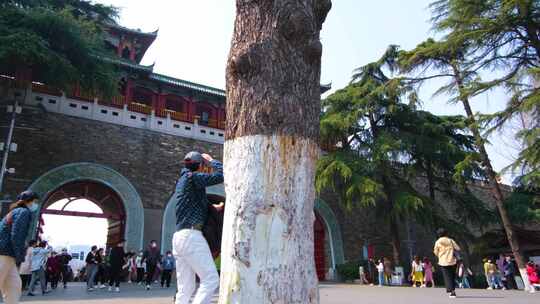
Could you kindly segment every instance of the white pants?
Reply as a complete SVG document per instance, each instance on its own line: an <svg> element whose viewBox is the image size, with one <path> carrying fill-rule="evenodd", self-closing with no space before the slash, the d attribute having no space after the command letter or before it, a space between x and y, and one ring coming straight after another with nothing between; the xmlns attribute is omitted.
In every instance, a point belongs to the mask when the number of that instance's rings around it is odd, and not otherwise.
<svg viewBox="0 0 540 304"><path fill-rule="evenodd" d="M21 294L21 290L22 286L21 281L16 265L14 257L4 256L0 255L0 292L2 293L4 302L6 304L18 304Z"/></svg>
<svg viewBox="0 0 540 304"><path fill-rule="evenodd" d="M177 286L178 290L176 296L176 304L188 304L196 286L196 280L195 273L200 279L200 285L192 303L195 304L209 304L219 284L219 277L207 242L199 230L183 229L175 233L173 237L173 254L176 260Z"/></svg>

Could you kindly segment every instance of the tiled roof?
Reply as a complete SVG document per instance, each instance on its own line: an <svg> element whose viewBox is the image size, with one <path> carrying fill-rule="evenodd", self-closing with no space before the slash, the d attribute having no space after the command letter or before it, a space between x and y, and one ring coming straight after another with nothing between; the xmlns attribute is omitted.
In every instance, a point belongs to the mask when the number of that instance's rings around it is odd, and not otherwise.
<svg viewBox="0 0 540 304"><path fill-rule="evenodd" d="M120 30L126 32L144 36L157 37L158 33L158 30L157 30L153 32L143 32L139 29L133 29L122 26L117 24L109 23L108 26L112 28Z"/></svg>
<svg viewBox="0 0 540 304"><path fill-rule="evenodd" d="M166 83L172 85L192 89L201 92L222 97L225 97L226 95L225 91L223 90L212 87L191 82L185 80L179 79L164 75L155 73L153 73L148 77L151 79ZM320 84L321 94L331 89L331 84Z"/></svg>
<svg viewBox="0 0 540 304"><path fill-rule="evenodd" d="M321 95L322 94L326 92L331 89L332 85L331 83L327 84L320 84Z"/></svg>
<svg viewBox="0 0 540 304"><path fill-rule="evenodd" d="M147 66L141 65L131 61L120 58L119 58L102 57L102 59L111 63L120 65L133 69L147 72L151 73L153 70L154 64Z"/></svg>
<svg viewBox="0 0 540 304"><path fill-rule="evenodd" d="M204 85L199 84L176 78L155 73L151 73L149 77L151 79L169 84L175 86L191 89L201 92L221 97L225 97L225 91L223 90Z"/></svg>

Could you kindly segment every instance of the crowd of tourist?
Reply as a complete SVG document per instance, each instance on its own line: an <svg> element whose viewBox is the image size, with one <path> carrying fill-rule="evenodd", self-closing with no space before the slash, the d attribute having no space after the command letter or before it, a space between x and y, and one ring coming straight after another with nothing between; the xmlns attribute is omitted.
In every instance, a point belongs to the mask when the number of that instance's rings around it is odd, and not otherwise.
<svg viewBox="0 0 540 304"><path fill-rule="evenodd" d="M88 291L109 287L109 291L120 292L120 282L126 280L129 284L134 281L149 290L154 282L159 282L157 278L161 277L161 287L170 287L172 272L175 268L175 261L170 251L165 256L161 255L156 241L151 241L147 249L138 254L123 251L125 240L119 240L116 245L106 251L102 248L92 247L85 260L86 264L75 279L70 265L72 257L65 248L58 253L45 241L38 241L32 240L26 243L26 238L29 231L32 212L36 211L38 195L31 191L26 191L17 196L17 202L10 206L9 214L0 221L0 291L6 304L18 303L21 293L26 290L28 296L36 296L36 285L39 281L41 295L44 295L57 288L60 282L64 288L68 288L68 282L74 279L86 280Z"/></svg>
<svg viewBox="0 0 540 304"><path fill-rule="evenodd" d="M175 268L175 260L170 251L167 251L165 255L161 254L156 241L152 240L146 250L142 250L138 253L132 252L124 252L124 246L125 240L120 240L115 247L110 248L106 254L104 249L93 246L85 259L86 265L81 271L79 275L79 280L86 280L88 292L106 288L110 291L120 292L120 282L125 281L129 284L134 283L143 286L150 291L152 284L161 282L161 288L169 288L171 283L172 273Z"/></svg>
<svg viewBox="0 0 540 304"><path fill-rule="evenodd" d="M35 296L35 286L39 281L41 294L45 294L57 288L59 283L63 284L63 288L67 288L68 281L73 280L86 281L87 291L93 291L108 288L109 291L120 292L120 282L125 281L130 284L134 283L145 286L148 291L153 284L161 282L161 287L169 288L171 284L172 273L175 268L175 259L169 250L165 255L161 255L156 241L151 241L147 249L138 253L124 251L124 240L119 240L115 246L106 250L93 245L85 260L85 265L75 276L69 264L73 257L64 248L59 255L44 241L37 242L33 240L28 243L24 260L19 267L19 271L22 284L21 291L27 291L27 296Z"/></svg>
<svg viewBox="0 0 540 304"><path fill-rule="evenodd" d="M162 288L169 288L173 271L177 263L170 251L162 255L156 241L151 241L146 249L137 253L124 251L125 240L118 240L114 246L106 250L93 245L85 260L86 264L75 278L69 264L72 258L65 248L58 253L44 241L31 241L25 245L25 241L30 225L31 213L36 210L37 195L29 190L18 195L18 201L10 207L8 215L4 217L0 223L0 288L6 304L18 303L22 291L26 291L28 296L35 296L36 286L39 281L41 294L45 294L57 288L60 283L66 289L70 280L86 280L86 287L89 292L106 288L110 291L120 292L120 283L124 281L137 284L149 291L153 284L160 284ZM448 294L450 298L456 298L456 288L468 288L481 286L473 286L471 279L475 274L462 258L460 246L451 238L445 230L441 229L433 250L437 261L432 262L428 257L415 256L410 263L410 274L404 278L414 287L435 287L435 272L440 271ZM501 254L495 259L488 257L483 260L483 274L488 289L517 289L520 273L512 256ZM388 285L402 285L404 274L398 275L389 258L369 259L366 271L361 271L361 278L364 283L381 286ZM528 283L533 287L528 291L533 292L540 287L540 268L531 261L526 268ZM208 297L205 293L201 297Z"/></svg>
<svg viewBox="0 0 540 304"><path fill-rule="evenodd" d="M413 287L435 287L434 273L440 269L446 287L450 297L456 297L455 288L479 288L483 286L474 286L471 280L475 275L470 266L465 263L460 254L461 249L455 241L449 237L443 228L439 232L439 237L434 247L434 253L438 260L435 266L428 257L415 256L410 263L410 272L408 276L403 278L395 271L389 258L384 257L380 259L369 258L366 269L361 271L360 276L363 283L380 286L391 285L402 285L404 279ZM516 262L511 255L500 254L497 259L487 258L483 259L483 273L479 274L485 277L485 282L488 290L499 289L503 290L518 289L516 278L520 276ZM529 260L526 268L528 280L531 286L530 293L540 289L540 266Z"/></svg>

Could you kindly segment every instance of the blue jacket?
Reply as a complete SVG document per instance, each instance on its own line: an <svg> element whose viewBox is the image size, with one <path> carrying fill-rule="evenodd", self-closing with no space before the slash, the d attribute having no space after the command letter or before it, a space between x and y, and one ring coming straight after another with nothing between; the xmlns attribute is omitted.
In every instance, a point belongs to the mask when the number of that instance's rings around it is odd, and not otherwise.
<svg viewBox="0 0 540 304"><path fill-rule="evenodd" d="M14 209L0 221L0 255L15 257L16 263L21 263L24 261L26 252L25 243L28 234L31 218L31 211L25 207L20 207Z"/></svg>
<svg viewBox="0 0 540 304"><path fill-rule="evenodd" d="M175 261L174 257L170 256L164 256L162 260L162 266L163 270L173 270L175 267Z"/></svg>
<svg viewBox="0 0 540 304"><path fill-rule="evenodd" d="M176 199L176 230L188 229L196 225L204 225L208 215L209 202L206 195L206 187L222 183L224 179L223 174L223 166L219 161L214 160L209 163L213 169L213 173L192 172L185 168L181 171L174 195Z"/></svg>

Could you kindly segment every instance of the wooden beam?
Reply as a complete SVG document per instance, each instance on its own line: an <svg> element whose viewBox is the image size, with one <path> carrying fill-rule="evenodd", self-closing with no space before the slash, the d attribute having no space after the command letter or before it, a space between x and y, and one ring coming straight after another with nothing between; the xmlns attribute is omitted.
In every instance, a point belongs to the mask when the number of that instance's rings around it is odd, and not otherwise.
<svg viewBox="0 0 540 304"><path fill-rule="evenodd" d="M42 211L42 214L62 215L67 216L76 216L80 217L97 218L101 218L117 220L121 220L123 219L119 216L111 215L112 214L98 213L86 212L72 211L58 210L46 209Z"/></svg>

